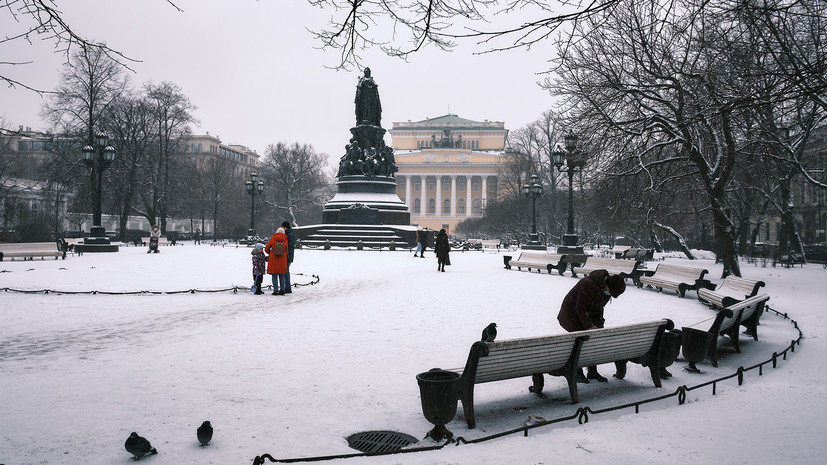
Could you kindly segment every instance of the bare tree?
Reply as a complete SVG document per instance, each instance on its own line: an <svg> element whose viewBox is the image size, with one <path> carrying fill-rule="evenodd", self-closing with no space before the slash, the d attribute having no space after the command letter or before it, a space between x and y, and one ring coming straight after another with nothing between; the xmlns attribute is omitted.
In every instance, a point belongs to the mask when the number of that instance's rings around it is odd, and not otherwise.
<svg viewBox="0 0 827 465"><path fill-rule="evenodd" d="M530 47L555 35L560 27L568 22L586 18L611 9L615 4L625 0L593 0L585 2L526 0L308 0L310 4L332 11L328 26L310 31L323 47L340 51L340 59L337 68L347 68L361 65L360 50L376 46L389 55L404 59L428 46L434 46L449 51L461 41L473 41L483 45L482 53Z"/></svg>
<svg viewBox="0 0 827 465"><path fill-rule="evenodd" d="M119 219L120 240L126 240L128 218L133 213L141 168L148 163L154 140L154 121L151 116L151 106L144 96L135 93L129 93L123 95L107 109L104 120L104 129L111 137L111 141L118 155L112 168L114 200Z"/></svg>
<svg viewBox="0 0 827 465"><path fill-rule="evenodd" d="M295 143L289 145L283 142L270 144L266 149L262 167L266 185L272 187L265 196L266 202L278 211L283 211L289 221L296 226L301 218L307 221L319 213L324 199L329 192L332 182L325 170L327 155L316 152L312 145Z"/></svg>
<svg viewBox="0 0 827 465"><path fill-rule="evenodd" d="M173 201L172 196L173 185L171 184L177 159L182 149L180 140L190 132L189 124L196 121L192 113L196 108L183 93L177 85L169 82L163 82L157 85L148 82L144 87L146 97L151 106L151 113L155 128L154 135L154 141L156 145L155 157L152 162L152 174L150 184L151 195L146 196L145 204L147 212L155 211L160 221L161 232L166 232L166 222L170 207Z"/></svg>
<svg viewBox="0 0 827 465"><path fill-rule="evenodd" d="M35 39L51 43L55 51L64 54L67 63L73 61L74 54L80 49L95 51L128 70L130 63L138 61L108 47L105 43L85 38L71 27L64 19L60 10L58 0L0 0L0 14L12 19L6 23L10 25L10 30L3 31L3 35L0 39L0 49L4 46L19 48L26 45L33 46ZM24 67L34 61L4 61L0 58L0 80L11 87L18 87L43 94L51 93L51 91L34 88L13 77L13 67ZM170 0L166 1L177 10L182 11Z"/></svg>

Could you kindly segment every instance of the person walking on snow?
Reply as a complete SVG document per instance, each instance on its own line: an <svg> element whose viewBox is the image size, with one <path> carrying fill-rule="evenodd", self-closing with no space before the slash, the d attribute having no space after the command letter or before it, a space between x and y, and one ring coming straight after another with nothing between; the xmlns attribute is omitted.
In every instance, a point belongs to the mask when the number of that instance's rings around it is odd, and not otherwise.
<svg viewBox="0 0 827 465"><path fill-rule="evenodd" d="M268 255L267 273L272 275L273 291L273 295L284 295L286 286L285 279L285 275L287 271L287 254L289 251L287 237L283 228L279 227L273 235L265 247L265 251Z"/></svg>

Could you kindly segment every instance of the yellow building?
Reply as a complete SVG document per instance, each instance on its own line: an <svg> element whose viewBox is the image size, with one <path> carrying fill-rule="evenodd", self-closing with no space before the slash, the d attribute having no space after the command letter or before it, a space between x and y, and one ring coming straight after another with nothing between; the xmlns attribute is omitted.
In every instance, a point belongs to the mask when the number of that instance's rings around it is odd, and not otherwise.
<svg viewBox="0 0 827 465"><path fill-rule="evenodd" d="M481 217L487 200L498 197L498 177L503 160L508 131L502 122L485 121L481 122L465 119L452 114L416 122L394 122L391 131L395 160L399 170L396 174L398 195L409 208L411 215L411 224L436 229L444 228L450 233L457 224L469 217Z"/></svg>

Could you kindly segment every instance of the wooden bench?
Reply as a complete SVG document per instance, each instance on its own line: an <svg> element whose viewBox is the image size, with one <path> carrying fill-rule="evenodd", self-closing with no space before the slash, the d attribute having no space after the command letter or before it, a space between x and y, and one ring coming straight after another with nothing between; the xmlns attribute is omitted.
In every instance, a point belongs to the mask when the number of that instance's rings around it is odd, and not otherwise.
<svg viewBox="0 0 827 465"><path fill-rule="evenodd" d="M654 249L638 248L629 248L620 255L620 257L615 257L622 259L629 259L645 261L651 260L653 259Z"/></svg>
<svg viewBox="0 0 827 465"><path fill-rule="evenodd" d="M474 395L475 385L484 383L531 376L534 383L529 390L539 395L542 391L543 373L565 377L573 404L579 402L576 373L586 366L628 360L649 367L654 385L661 388L660 369L660 357L662 337L665 330L675 327L670 320L665 319L650 322L546 336L489 342L475 342L472 346L464 369L446 370L461 374L455 385L457 399L462 402L465 419L469 428L475 428Z"/></svg>
<svg viewBox="0 0 827 465"><path fill-rule="evenodd" d="M589 256L584 264L578 267L572 266L572 277L577 277L577 272L586 275L593 271L601 269L606 269L610 274L619 275L625 279L631 278L636 286L641 287L639 279L643 274L643 270L640 266L641 262L634 260L628 260L604 258L593 256Z"/></svg>
<svg viewBox="0 0 827 465"><path fill-rule="evenodd" d="M497 239L493 239L495 240L480 240L481 248L484 253L486 249L491 249L498 250L500 249L501 241Z"/></svg>
<svg viewBox="0 0 827 465"><path fill-rule="evenodd" d="M704 331L712 335L707 350L707 356L714 367L718 367L717 349L719 335L724 335L729 337L737 353L740 353L740 340L739 333L741 325L746 328L745 333L752 336L754 340L758 341L757 327L765 305L769 298L768 294L758 294L730 305L718 311L709 329ZM703 330L703 322L688 327Z"/></svg>
<svg viewBox="0 0 827 465"><path fill-rule="evenodd" d="M671 264L661 263L657 267L652 276L641 276L640 281L641 285L647 285L656 288L660 293L664 289L669 289L678 292L680 297L684 297L686 290L696 290L710 282L703 277L709 272L705 269Z"/></svg>
<svg viewBox="0 0 827 465"><path fill-rule="evenodd" d="M530 272L531 269L537 269L538 273L541 273L541 270L547 270L550 275L553 269L557 270L559 275L563 275L567 266L566 262L561 261L564 255L539 252L521 252L520 256L515 260L510 260L505 268L509 269L516 266L520 271L523 266Z"/></svg>
<svg viewBox="0 0 827 465"><path fill-rule="evenodd" d="M728 275L724 280L716 289L712 283L709 283L697 290L699 300L708 304L714 308L722 308L727 307L734 303L756 295L759 288L766 284L762 281L752 280L732 275Z"/></svg>
<svg viewBox="0 0 827 465"><path fill-rule="evenodd" d="M170 243L167 239L166 236L160 236L158 242L158 246L163 246L170 245ZM142 237L140 238L141 242L141 245L148 245L150 241L150 237Z"/></svg>
<svg viewBox="0 0 827 465"><path fill-rule="evenodd" d="M625 246L617 245L607 251L611 255L613 254L616 259L620 259L625 252L631 248L631 246Z"/></svg>
<svg viewBox="0 0 827 465"><path fill-rule="evenodd" d="M66 252L60 249L58 242L33 242L29 243L6 243L0 244L0 261L6 258L21 258L31 260L35 257L39 257L43 258L48 257L61 257L65 260Z"/></svg>
<svg viewBox="0 0 827 465"><path fill-rule="evenodd" d="M806 262L805 257L799 254L791 253L789 254L785 254L779 255L773 259L772 266L775 267L780 264L782 266L786 268L791 268L796 265L798 265L803 268L803 264Z"/></svg>

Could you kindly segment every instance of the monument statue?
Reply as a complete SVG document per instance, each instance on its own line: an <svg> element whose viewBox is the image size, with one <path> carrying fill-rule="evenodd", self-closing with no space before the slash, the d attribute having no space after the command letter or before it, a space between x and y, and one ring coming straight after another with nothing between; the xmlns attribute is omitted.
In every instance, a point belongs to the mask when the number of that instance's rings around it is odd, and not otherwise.
<svg viewBox="0 0 827 465"><path fill-rule="evenodd" d="M370 68L365 68L364 72L364 76L360 78L357 87L355 99L355 103L356 125L367 124L381 127L381 112L382 110L378 90L378 86L371 76Z"/></svg>

